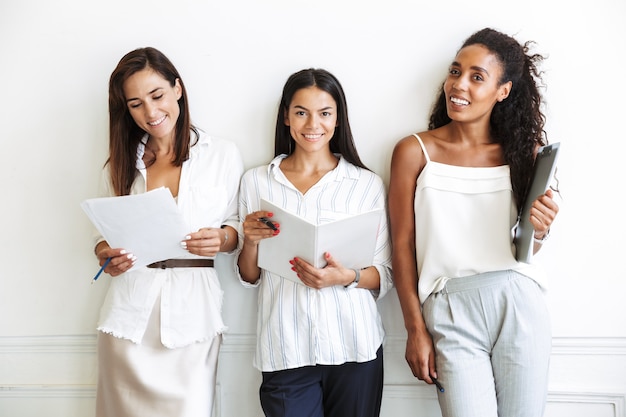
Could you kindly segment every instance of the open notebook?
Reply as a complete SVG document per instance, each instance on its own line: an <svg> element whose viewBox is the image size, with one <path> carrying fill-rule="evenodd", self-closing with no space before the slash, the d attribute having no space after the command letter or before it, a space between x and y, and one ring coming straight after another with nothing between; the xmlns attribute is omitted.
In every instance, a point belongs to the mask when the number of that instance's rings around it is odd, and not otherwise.
<svg viewBox="0 0 626 417"><path fill-rule="evenodd" d="M293 213L287 211L262 198L260 208L274 213L271 220L280 224L280 233L274 237L261 240L259 244L258 265L259 267L299 283L301 282L295 272L291 270L290 260L297 256L318 268L323 268L326 264L323 253L328 252L346 268L362 268L372 265L379 228L383 213L382 209L370 211L322 224L317 225Z"/></svg>

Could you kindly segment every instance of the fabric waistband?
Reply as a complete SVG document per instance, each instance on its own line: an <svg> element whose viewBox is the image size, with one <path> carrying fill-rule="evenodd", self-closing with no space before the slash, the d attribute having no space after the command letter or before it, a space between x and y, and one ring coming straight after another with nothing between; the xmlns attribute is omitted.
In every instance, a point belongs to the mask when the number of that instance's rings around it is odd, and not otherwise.
<svg viewBox="0 0 626 417"><path fill-rule="evenodd" d="M514 270L500 270L498 271L493 271L467 276L456 278L452 278L447 281L441 293L448 293L459 292L481 288L517 279L521 277L527 278L526 276Z"/></svg>
<svg viewBox="0 0 626 417"><path fill-rule="evenodd" d="M214 259L168 259L161 261L155 262L146 266L149 268L157 268L164 269L169 268L192 267L214 267Z"/></svg>

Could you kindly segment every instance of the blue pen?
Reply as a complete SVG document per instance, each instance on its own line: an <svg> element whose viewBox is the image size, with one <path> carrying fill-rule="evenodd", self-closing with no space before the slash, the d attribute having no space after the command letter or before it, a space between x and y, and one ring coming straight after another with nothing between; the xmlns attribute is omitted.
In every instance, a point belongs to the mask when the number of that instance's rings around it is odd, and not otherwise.
<svg viewBox="0 0 626 417"><path fill-rule="evenodd" d="M431 379L434 383L439 391L443 393L445 391L442 385L441 385L437 379L431 376Z"/></svg>
<svg viewBox="0 0 626 417"><path fill-rule="evenodd" d="M104 270L111 260L111 257L108 257L105 262L94 277L91 282L92 285L96 280L97 280Z"/></svg>

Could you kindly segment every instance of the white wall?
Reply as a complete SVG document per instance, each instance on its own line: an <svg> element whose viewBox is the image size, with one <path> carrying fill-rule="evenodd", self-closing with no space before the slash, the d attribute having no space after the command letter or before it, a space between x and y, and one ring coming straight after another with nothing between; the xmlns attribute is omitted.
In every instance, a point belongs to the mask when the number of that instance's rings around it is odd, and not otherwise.
<svg viewBox="0 0 626 417"><path fill-rule="evenodd" d="M180 70L188 88L194 122L211 133L237 142L247 168L264 163L272 157L274 115L282 86L288 75L304 67L323 67L338 75L347 93L352 125L363 160L387 181L391 150L398 138L425 128L428 111L447 66L465 36L487 25L538 43L537 51L550 55L545 64L549 140L563 143L558 171L563 199L550 242L537 259L551 274L550 304L554 337L548 417L626 417L626 275L622 267L625 229L622 212L624 133L620 126L624 93L624 43L626 39L626 4L625 0L557 1L452 0L427 4L412 0L363 1L359 0L238 0L228 1L192 0L110 0L104 3L75 0L3 0L0 4L0 177L3 183L0 228L0 416L90 417L93 412L95 372L94 326L109 277L89 285L97 266L91 247L89 224L78 203L95 195L98 175L107 151L107 78L123 54L139 46L155 46L169 56ZM242 289L229 271L222 267L226 298L225 317L231 329L221 352L218 416L260 416L257 393L259 374L250 366L254 341L255 291ZM405 334L395 292L380 302L389 336L385 351L386 379L383 416L438 416L434 390L413 379L403 359Z"/></svg>

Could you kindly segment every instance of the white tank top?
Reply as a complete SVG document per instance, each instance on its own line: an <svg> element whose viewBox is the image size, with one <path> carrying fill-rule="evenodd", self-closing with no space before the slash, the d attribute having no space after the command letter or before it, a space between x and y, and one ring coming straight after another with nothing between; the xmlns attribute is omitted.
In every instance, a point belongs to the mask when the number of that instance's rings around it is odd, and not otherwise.
<svg viewBox="0 0 626 417"><path fill-rule="evenodd" d="M513 196L508 165L493 167L466 167L449 165L431 161L420 137L414 134L422 149L426 160L425 167L417 178L414 204L416 249L419 297L422 304L430 294L442 290L448 280L485 272L512 269L530 277L545 287L542 271L532 265L518 262L515 258L515 248L513 243L514 229L517 219L517 211Z"/></svg>

